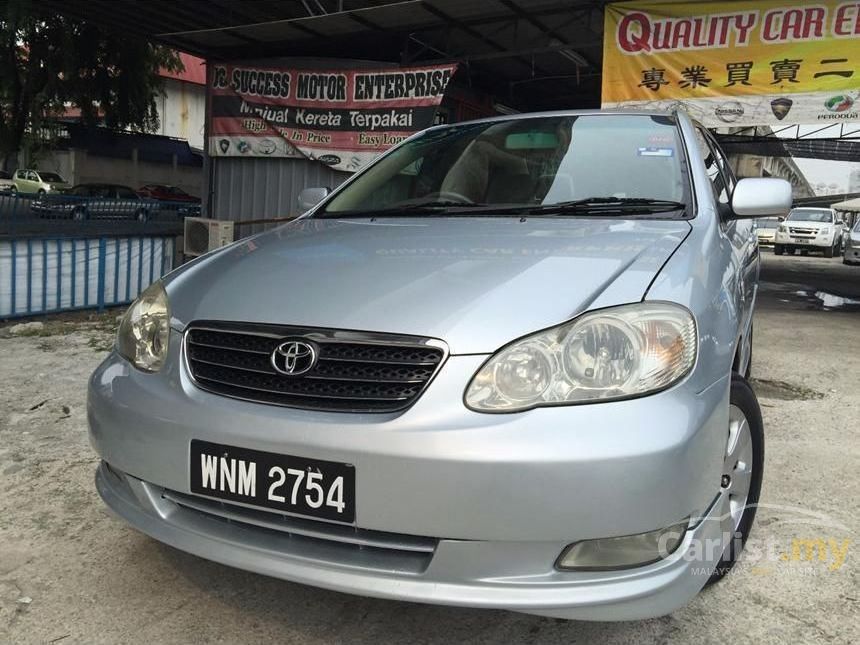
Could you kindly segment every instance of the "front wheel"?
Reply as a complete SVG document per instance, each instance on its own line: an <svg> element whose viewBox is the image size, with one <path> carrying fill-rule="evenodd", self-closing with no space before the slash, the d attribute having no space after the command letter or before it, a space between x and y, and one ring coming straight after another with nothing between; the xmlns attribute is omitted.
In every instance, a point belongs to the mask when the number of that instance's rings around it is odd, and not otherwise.
<svg viewBox="0 0 860 645"><path fill-rule="evenodd" d="M780 256L784 254L784 246L775 244L774 247L774 254Z"/></svg>
<svg viewBox="0 0 860 645"><path fill-rule="evenodd" d="M708 582L713 583L726 576L737 562L753 526L761 490L764 456L764 434L760 408L754 392L746 379L738 374L733 374L731 384L729 418L726 447L723 464L721 485L723 494L728 496L727 512L731 515L730 523L733 530L732 537Z"/></svg>
<svg viewBox="0 0 860 645"><path fill-rule="evenodd" d="M836 245L835 243L832 245L824 250L824 257L829 258L833 258L835 254L835 249Z"/></svg>

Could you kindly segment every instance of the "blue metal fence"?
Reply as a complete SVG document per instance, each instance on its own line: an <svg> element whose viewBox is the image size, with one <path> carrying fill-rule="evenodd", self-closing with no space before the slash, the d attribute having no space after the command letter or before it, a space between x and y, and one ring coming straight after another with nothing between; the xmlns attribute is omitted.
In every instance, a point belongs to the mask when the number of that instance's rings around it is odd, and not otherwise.
<svg viewBox="0 0 860 645"><path fill-rule="evenodd" d="M175 238L171 235L157 236L125 236L30 238L0 239L0 318L10 318L80 309L95 308L101 310L105 307L129 303L150 284L173 268Z"/></svg>

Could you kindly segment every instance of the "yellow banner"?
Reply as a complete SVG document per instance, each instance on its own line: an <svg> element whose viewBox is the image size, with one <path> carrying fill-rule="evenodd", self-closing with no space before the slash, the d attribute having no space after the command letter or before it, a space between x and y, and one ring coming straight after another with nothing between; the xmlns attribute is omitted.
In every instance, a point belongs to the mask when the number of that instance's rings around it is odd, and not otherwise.
<svg viewBox="0 0 860 645"><path fill-rule="evenodd" d="M816 118L817 111L851 117L860 88L860 1L787 2L778 0L701 2L638 1L609 4L605 11L604 62L602 94L604 106L672 101L684 102L731 97L784 97L787 105L804 106L806 118ZM834 99L831 107L818 100L824 95L823 101ZM808 96L817 95L814 109ZM775 107L771 118L779 118Z"/></svg>

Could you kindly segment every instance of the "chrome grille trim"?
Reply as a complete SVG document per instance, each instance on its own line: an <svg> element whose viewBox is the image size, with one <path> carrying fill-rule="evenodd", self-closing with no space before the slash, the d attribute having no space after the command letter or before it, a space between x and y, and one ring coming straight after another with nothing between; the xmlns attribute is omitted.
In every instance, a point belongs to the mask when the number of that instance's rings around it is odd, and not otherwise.
<svg viewBox="0 0 860 645"><path fill-rule="evenodd" d="M220 395L261 403L303 409L340 412L393 412L406 409L418 399L447 359L448 351L444 342L436 339L403 335L253 323L198 321L190 323L183 334L183 353L186 369L194 384L201 389ZM271 365L269 358L279 343L288 338L311 340L319 349L319 360L307 374L293 377L280 374Z"/></svg>

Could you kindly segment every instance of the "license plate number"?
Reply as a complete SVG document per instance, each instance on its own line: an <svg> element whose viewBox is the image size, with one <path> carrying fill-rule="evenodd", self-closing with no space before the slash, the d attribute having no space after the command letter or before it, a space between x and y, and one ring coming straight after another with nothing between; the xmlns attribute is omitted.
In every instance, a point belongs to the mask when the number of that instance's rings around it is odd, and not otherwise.
<svg viewBox="0 0 860 645"><path fill-rule="evenodd" d="M311 459L248 449L196 440L192 440L190 454L190 481L192 493L248 504L287 513L350 523L355 521L355 468L349 464Z"/></svg>

